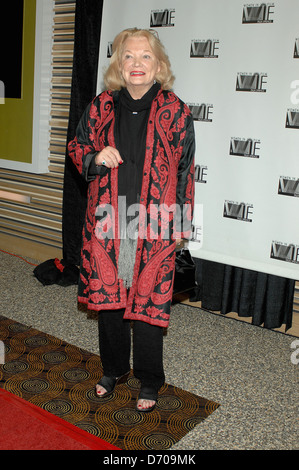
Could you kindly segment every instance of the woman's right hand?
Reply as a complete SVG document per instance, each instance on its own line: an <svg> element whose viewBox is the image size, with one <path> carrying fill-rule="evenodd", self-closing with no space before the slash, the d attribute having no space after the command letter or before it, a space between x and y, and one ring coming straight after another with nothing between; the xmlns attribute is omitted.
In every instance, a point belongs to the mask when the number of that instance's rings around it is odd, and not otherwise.
<svg viewBox="0 0 299 470"><path fill-rule="evenodd" d="M98 166L105 166L108 168L117 168L121 163L122 165L123 161L118 150L117 149L110 146L108 146L98 153L97 154L95 158L95 164Z"/></svg>

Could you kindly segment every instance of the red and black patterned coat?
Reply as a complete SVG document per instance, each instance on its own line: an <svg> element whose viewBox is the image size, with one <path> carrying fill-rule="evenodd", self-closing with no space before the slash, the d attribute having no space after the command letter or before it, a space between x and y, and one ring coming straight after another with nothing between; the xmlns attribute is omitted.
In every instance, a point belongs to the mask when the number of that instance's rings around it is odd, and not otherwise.
<svg viewBox="0 0 299 470"><path fill-rule="evenodd" d="M83 232L78 300L88 305L89 310L104 310L125 308L124 319L140 320L155 325L168 327L173 288L175 261L175 239L187 237L190 233L174 233L173 214L168 212L169 225L164 220L165 212L160 213L155 209L178 204L187 207L187 219L192 220L194 197L194 159L195 143L193 121L189 108L172 92L160 90L152 104L148 122L144 168L140 204L144 204L145 210L140 212L139 233L132 286L128 294L123 282L118 279L117 266L120 242L118 237L105 237L105 233L112 229L118 234L118 172L122 169L108 169L89 182L86 215ZM94 152L98 152L107 146L115 147L115 109L118 99L118 92L105 91L96 97L85 112L78 127L76 137L68 144L69 154L82 176L86 170L86 163ZM115 218L111 213L101 220L97 216L97 210L107 204L113 206Z"/></svg>

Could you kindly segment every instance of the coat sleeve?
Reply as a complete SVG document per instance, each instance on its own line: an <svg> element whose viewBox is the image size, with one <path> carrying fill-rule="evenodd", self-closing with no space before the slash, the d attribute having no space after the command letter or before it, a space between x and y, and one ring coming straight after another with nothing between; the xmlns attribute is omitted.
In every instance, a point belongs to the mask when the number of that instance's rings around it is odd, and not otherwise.
<svg viewBox="0 0 299 470"><path fill-rule="evenodd" d="M186 134L183 143L183 148L182 153L178 167L176 201L179 214L176 220L176 232L177 238L190 238L192 233L192 222L194 206L194 168L195 146L195 136L193 119L191 113L187 117Z"/></svg>
<svg viewBox="0 0 299 470"><path fill-rule="evenodd" d="M95 164L95 158L98 152L95 148L92 140L91 139L92 134L90 126L91 120L90 112L92 103L90 103L85 110L77 126L75 138L69 142L68 147L69 155L79 172L86 181L89 182L95 179L97 175L102 175L106 173L107 169L103 167L97 167Z"/></svg>

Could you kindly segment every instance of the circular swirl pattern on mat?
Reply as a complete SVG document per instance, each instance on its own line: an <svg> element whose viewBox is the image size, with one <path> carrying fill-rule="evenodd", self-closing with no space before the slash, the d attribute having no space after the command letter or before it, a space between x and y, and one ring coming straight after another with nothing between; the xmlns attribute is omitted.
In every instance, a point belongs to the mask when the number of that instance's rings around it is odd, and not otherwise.
<svg viewBox="0 0 299 470"><path fill-rule="evenodd" d="M21 384L21 389L26 392L34 394L38 394L43 392L49 388L49 383L45 380L37 378L33 378L23 381Z"/></svg>
<svg viewBox="0 0 299 470"><path fill-rule="evenodd" d="M65 415L73 411L74 407L72 403L68 401L60 399L55 399L45 403L43 407L45 410L50 412L56 415L61 416Z"/></svg>
<svg viewBox="0 0 299 470"><path fill-rule="evenodd" d="M183 423L183 424L185 428L188 432L195 428L195 426L196 426L202 422L204 418L200 417L196 417L194 416L190 418L185 420Z"/></svg>
<svg viewBox="0 0 299 470"><path fill-rule="evenodd" d="M175 441L172 437L172 436L168 435L165 433L153 433L144 437L143 441L142 442L145 447L150 450L164 450L168 449L173 445L174 445Z"/></svg>
<svg viewBox="0 0 299 470"><path fill-rule="evenodd" d="M8 362L2 365L3 370L9 373L16 374L26 371L28 368L29 367L27 363L23 361L19 360L15 360L15 361Z"/></svg>
<svg viewBox="0 0 299 470"><path fill-rule="evenodd" d="M83 430L97 437L100 437L100 433L98 427L91 423L81 422L77 424L78 427Z"/></svg>
<svg viewBox="0 0 299 470"><path fill-rule="evenodd" d="M67 361L68 357L64 352L60 351L51 351L42 355L42 360L43 358L44 362L52 364L58 364Z"/></svg>
<svg viewBox="0 0 299 470"><path fill-rule="evenodd" d="M129 387L130 388L136 390L134 389L139 389L140 387L140 381L136 378L133 376L129 376L127 380L127 384Z"/></svg>
<svg viewBox="0 0 299 470"><path fill-rule="evenodd" d="M89 378L90 375L86 370L78 368L72 368L74 369L70 369L63 372L63 378L67 381L71 382L75 382L75 383L83 381Z"/></svg>
<svg viewBox="0 0 299 470"><path fill-rule="evenodd" d="M217 403L207 400L205 406L205 410L207 414L208 415L215 411L217 409L218 405Z"/></svg>
<svg viewBox="0 0 299 470"><path fill-rule="evenodd" d="M18 323L14 323L10 325L9 324L8 329L12 332L17 333L21 333L29 330L32 327Z"/></svg>
<svg viewBox="0 0 299 470"><path fill-rule="evenodd" d="M95 422L98 429L98 431L100 438L112 444L114 444L117 440L119 436L119 430L117 426L112 422L105 422L105 420L101 420L99 415L96 412L95 418ZM99 418L99 422L98 420L97 418Z"/></svg>
<svg viewBox="0 0 299 470"><path fill-rule="evenodd" d="M44 336L31 336L33 337L26 338L24 342L27 346L32 347L39 347L47 345L49 342L48 338Z"/></svg>
<svg viewBox="0 0 299 470"><path fill-rule="evenodd" d="M122 409L115 411L112 416L113 421L120 425L128 426L132 425L136 425L142 421L142 417L140 412L139 414L136 410L128 408L122 408Z"/></svg>
<svg viewBox="0 0 299 470"><path fill-rule="evenodd" d="M157 406L160 410L169 411L174 411L180 409L183 405L183 404L180 398L175 396L165 395L160 395L157 402Z"/></svg>

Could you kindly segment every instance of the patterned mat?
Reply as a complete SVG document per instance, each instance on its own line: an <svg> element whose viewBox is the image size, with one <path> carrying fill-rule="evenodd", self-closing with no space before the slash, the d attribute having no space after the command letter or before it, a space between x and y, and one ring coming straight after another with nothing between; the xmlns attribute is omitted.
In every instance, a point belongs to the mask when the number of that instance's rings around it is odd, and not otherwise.
<svg viewBox="0 0 299 470"><path fill-rule="evenodd" d="M155 410L150 413L138 413L135 409L135 405L140 383L130 374L127 383L117 386L113 394L105 399L96 398L94 387L102 375L101 361L99 356L72 345L42 332L4 317L0 315L0 339L5 346L4 364L0 365L0 387L40 407L123 450L167 450L218 408L218 404L168 384L160 390Z"/></svg>

